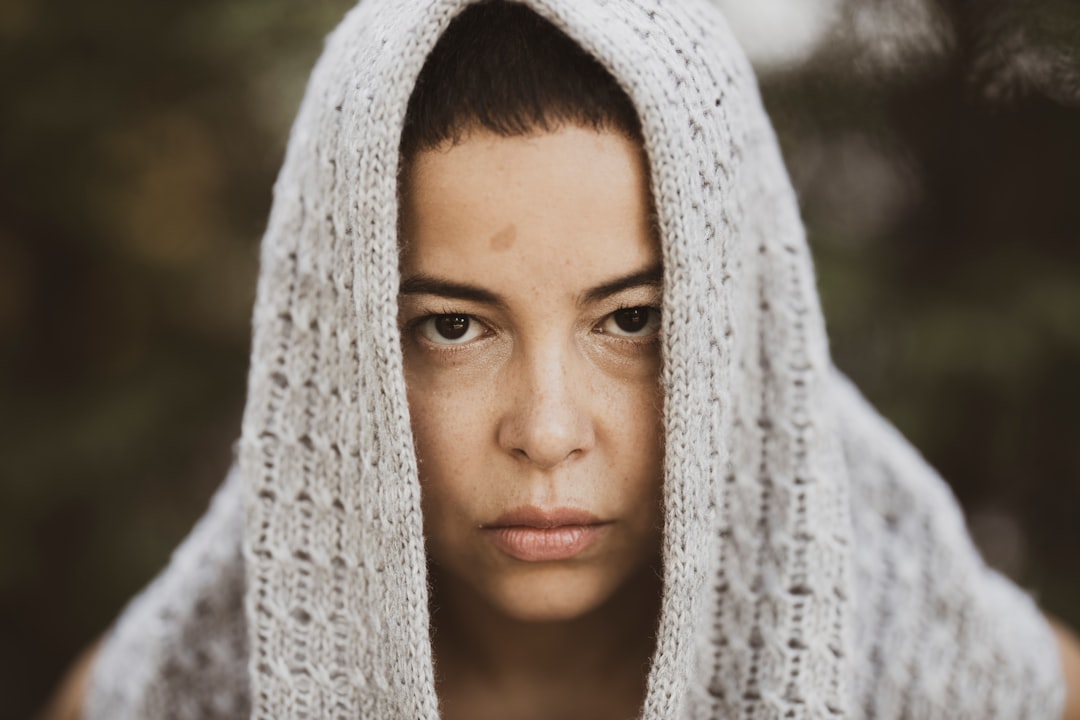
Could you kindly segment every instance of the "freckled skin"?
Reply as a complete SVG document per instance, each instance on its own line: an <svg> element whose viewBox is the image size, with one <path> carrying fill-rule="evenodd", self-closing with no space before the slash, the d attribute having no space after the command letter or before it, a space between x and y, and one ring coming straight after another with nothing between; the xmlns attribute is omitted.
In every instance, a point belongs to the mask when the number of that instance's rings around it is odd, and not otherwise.
<svg viewBox="0 0 1080 720"><path fill-rule="evenodd" d="M552 133L506 138L477 131L455 146L420 153L413 164L404 203L402 277L429 276L482 289L500 298L494 304L421 293L401 297L401 317L408 395L421 476L428 553L449 583L459 583L505 616L527 621L576 619L600 606L655 563L661 534L662 402L658 386L659 344L655 327L643 337L623 337L611 314L628 307L659 307L661 293L655 284L631 287L606 298L584 301L587 290L660 264L659 250L649 222L650 204L643 153L636 143L620 135L569 126ZM581 508L611 523L600 541L570 561L523 563L498 550L480 529L506 511L522 506ZM439 314L468 315L470 324L462 343L446 346L424 317Z"/></svg>

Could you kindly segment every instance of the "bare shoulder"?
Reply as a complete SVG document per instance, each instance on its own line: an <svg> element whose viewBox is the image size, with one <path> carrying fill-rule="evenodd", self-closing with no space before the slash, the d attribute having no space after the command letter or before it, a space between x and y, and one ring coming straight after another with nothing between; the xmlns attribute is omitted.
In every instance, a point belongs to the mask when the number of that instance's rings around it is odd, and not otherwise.
<svg viewBox="0 0 1080 720"><path fill-rule="evenodd" d="M1080 720L1080 642L1074 632L1053 618L1047 618L1057 638L1067 687L1066 706L1063 720Z"/></svg>
<svg viewBox="0 0 1080 720"><path fill-rule="evenodd" d="M88 687L92 667L98 652L98 642L81 653L58 686L56 692L47 706L37 720L80 720L82 716L82 706Z"/></svg>

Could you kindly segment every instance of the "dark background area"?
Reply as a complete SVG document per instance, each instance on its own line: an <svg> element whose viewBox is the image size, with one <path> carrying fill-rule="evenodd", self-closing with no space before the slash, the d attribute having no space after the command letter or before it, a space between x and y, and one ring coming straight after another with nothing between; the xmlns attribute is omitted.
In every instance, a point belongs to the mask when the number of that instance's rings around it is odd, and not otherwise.
<svg viewBox="0 0 1080 720"><path fill-rule="evenodd" d="M159 570L225 475L242 410L258 246L287 132L322 37L352 3L347 0L186 0L182 2L6 0L0 6L0 463L0 684L5 717L31 717L74 656L101 634L129 598ZM1075 48L1075 12L1062 3L1033 4L1011 23L959 0L947 6L947 31L886 63L881 46L842 24L810 61L763 75L763 89L801 198L815 255L836 361L951 482L987 559L1033 591L1047 610L1080 626L1080 124L1080 107L1059 65L1003 62L1033 46ZM999 28L1035 27L1019 41Z"/></svg>

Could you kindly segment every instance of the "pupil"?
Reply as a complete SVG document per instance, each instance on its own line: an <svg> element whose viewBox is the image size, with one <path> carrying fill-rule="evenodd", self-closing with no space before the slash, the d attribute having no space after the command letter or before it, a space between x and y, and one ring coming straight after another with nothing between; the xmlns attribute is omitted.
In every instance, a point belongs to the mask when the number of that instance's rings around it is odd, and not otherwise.
<svg viewBox="0 0 1080 720"><path fill-rule="evenodd" d="M465 335L469 327L469 317L462 315L442 315L437 317L435 322L438 333L446 339L458 339Z"/></svg>
<svg viewBox="0 0 1080 720"><path fill-rule="evenodd" d="M631 333L640 331L647 325L649 308L638 307L625 309L616 312L614 318L616 323L621 330L625 332Z"/></svg>

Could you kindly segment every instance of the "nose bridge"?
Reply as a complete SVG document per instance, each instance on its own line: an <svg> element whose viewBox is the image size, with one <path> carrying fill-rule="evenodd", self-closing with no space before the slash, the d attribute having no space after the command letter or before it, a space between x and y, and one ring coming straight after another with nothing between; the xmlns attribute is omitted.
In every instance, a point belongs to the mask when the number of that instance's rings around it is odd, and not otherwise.
<svg viewBox="0 0 1080 720"><path fill-rule="evenodd" d="M594 442L592 422L588 409L589 397L587 371L584 360L573 341L558 342L549 340L523 346L513 364L508 392L509 403L499 429L500 444L508 451L540 468L551 468L588 451Z"/></svg>

